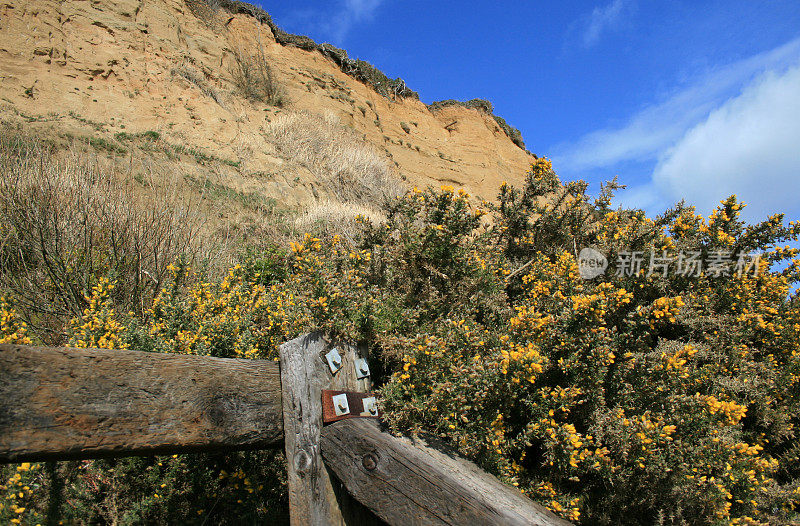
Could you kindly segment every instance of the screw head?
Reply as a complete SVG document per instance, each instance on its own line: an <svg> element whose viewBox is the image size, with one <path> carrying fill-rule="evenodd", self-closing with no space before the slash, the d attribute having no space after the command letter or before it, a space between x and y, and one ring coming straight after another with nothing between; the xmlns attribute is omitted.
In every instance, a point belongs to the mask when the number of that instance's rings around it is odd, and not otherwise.
<svg viewBox="0 0 800 526"><path fill-rule="evenodd" d="M362 464L365 469L369 471L372 471L376 469L378 464L378 459L375 453L370 452L366 454L362 457Z"/></svg>
<svg viewBox="0 0 800 526"><path fill-rule="evenodd" d="M360 416L378 416L378 410L375 397L371 396L363 399L362 401L363 407L363 411Z"/></svg>
<svg viewBox="0 0 800 526"><path fill-rule="evenodd" d="M334 374L341 368L342 364L342 358L337 348L333 347L325 356L332 374Z"/></svg>
<svg viewBox="0 0 800 526"><path fill-rule="evenodd" d="M334 405L334 409L336 416L343 416L349 414L350 412L349 404L347 398L347 394L343 393L342 394L336 395L332 397L332 402Z"/></svg>

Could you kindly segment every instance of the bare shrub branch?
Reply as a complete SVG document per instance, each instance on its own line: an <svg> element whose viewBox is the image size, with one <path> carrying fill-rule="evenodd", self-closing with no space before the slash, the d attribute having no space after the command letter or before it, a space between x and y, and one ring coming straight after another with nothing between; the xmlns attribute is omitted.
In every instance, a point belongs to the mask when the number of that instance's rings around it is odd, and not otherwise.
<svg viewBox="0 0 800 526"><path fill-rule="evenodd" d="M239 50L234 50L234 61L230 69L231 76L234 84L243 96L248 99L280 107L286 103L286 97L276 81L264 54L260 50L256 56L248 55Z"/></svg>
<svg viewBox="0 0 800 526"><path fill-rule="evenodd" d="M0 131L0 277L3 289L13 295L17 304L29 320L57 327L66 319L81 314L87 303L86 297L100 276L111 277L117 281L113 299L119 308L141 312L155 291L159 290L168 273L167 267L179 257L191 258L200 225L198 217L191 207L183 202L174 189L149 189L146 197L108 171L101 170L96 161L70 150L65 160L39 142L25 140Z"/></svg>

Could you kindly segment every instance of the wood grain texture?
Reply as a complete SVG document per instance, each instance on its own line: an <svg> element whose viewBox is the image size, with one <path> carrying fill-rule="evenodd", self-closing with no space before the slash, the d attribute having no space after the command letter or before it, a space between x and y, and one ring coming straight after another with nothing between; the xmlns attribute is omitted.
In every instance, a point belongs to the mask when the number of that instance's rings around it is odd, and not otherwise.
<svg viewBox="0 0 800 526"><path fill-rule="evenodd" d="M327 341L320 333L312 333L283 344L280 348L284 411L285 445L287 461L290 519L292 526L367 526L383 523L343 489L340 484L327 470L320 454L320 435L323 424L321 394L322 389L365 391L371 388L370 378L357 379L354 364L359 350L343 343ZM331 374L324 356L334 345L338 348L342 357L342 367L335 375Z"/></svg>
<svg viewBox="0 0 800 526"><path fill-rule="evenodd" d="M224 449L247 449L279 446L283 439L282 410L279 364L271 361L231 359L122 350L96 350L0 345L0 462L72 459Z"/></svg>
<svg viewBox="0 0 800 526"><path fill-rule="evenodd" d="M397 438L381 430L374 420L350 419L328 425L322 430L321 449L325 463L333 471L352 495L390 525L439 525L498 526L504 525L559 526L570 524L480 469L475 465L442 449L436 450L424 441Z"/></svg>

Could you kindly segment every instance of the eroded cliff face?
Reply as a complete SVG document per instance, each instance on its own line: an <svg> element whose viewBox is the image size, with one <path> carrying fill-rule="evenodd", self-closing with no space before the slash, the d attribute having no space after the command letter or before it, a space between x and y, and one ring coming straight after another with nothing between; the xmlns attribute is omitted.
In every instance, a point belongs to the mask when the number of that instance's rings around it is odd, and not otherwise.
<svg viewBox="0 0 800 526"><path fill-rule="evenodd" d="M277 148L270 133L270 123L287 113L310 111L352 128L386 158L392 171L409 186L452 185L489 200L494 198L501 180L520 184L532 157L513 143L487 113L452 105L432 112L421 102L411 98L388 98L343 72L332 59L315 50L309 51L277 43L270 26L249 15L180 0L0 0L0 121L56 140L79 137L108 156L129 157L131 164L157 152L161 163L191 179L208 179L243 192L254 192L289 206L303 206L329 197L329 189L310 168ZM285 104L281 107L246 97L236 80L243 59L268 64Z"/></svg>

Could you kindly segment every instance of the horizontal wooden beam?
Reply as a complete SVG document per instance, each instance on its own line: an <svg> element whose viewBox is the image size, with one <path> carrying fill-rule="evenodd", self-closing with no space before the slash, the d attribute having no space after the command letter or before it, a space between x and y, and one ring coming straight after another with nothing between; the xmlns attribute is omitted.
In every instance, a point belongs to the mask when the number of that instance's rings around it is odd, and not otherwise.
<svg viewBox="0 0 800 526"><path fill-rule="evenodd" d="M0 345L0 462L76 459L128 455L273 447L283 444L282 402L279 364L273 361L232 359L123 350L96 350Z"/></svg>
<svg viewBox="0 0 800 526"><path fill-rule="evenodd" d="M390 525L448 525L491 526L514 525L537 526L560 526L570 524L469 462L443 450L434 449L423 441L398 438L380 430L374 421L363 419L349 419L331 424L322 429L321 448L325 463L338 477L350 494Z"/></svg>

